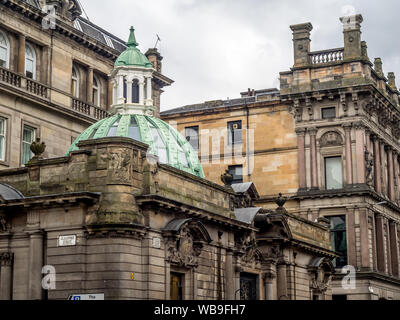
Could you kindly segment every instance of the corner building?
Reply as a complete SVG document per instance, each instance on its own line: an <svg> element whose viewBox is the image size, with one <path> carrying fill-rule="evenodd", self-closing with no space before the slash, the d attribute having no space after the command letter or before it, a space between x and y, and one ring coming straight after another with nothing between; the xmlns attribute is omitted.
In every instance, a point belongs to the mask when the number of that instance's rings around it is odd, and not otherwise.
<svg viewBox="0 0 400 320"><path fill-rule="evenodd" d="M290 71L280 73L280 89L250 90L242 93L239 99L210 101L166 111L161 114L163 119L175 124L197 148L206 177L218 183L218 175L227 170L233 174L235 182L253 182L261 194L255 204L266 209L273 207L273 200L280 191L290 198L286 206L290 214L313 221L323 218L329 219L332 245L339 257L334 260L336 270L332 285L333 299L400 299L399 247L400 199L399 156L400 152L399 136L399 92L396 85L394 72L384 75L382 59L376 57L372 63L368 55L366 42L362 41L361 32L362 15L340 18L343 27L344 47L319 51L311 51L311 38L312 24L308 23L290 26L293 33L294 64ZM343 288L341 268L347 265L354 267L356 280L355 288ZM210 146L207 142L209 132L223 132L216 144ZM213 163L214 158L222 160Z"/></svg>

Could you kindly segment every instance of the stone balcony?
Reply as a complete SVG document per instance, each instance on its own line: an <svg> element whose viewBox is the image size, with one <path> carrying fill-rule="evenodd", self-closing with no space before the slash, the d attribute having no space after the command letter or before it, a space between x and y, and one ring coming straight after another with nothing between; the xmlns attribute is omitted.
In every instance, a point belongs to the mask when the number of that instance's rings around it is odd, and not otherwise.
<svg viewBox="0 0 400 320"><path fill-rule="evenodd" d="M35 100L39 103L59 110L72 116L77 116L81 119L85 120L91 124L108 116L108 112L105 110L86 102L73 97L69 94L48 86L44 84L26 77L18 73L13 72L7 69L0 67L0 87L19 95Z"/></svg>

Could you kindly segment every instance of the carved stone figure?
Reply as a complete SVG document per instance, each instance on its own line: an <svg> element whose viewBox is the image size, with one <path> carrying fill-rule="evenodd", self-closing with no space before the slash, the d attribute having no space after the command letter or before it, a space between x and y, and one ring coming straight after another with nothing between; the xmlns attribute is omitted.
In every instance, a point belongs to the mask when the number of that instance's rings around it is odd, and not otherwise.
<svg viewBox="0 0 400 320"><path fill-rule="evenodd" d="M339 146L343 144L343 140L341 136L341 135L334 131L329 131L322 136L320 140L320 146L323 147L335 146Z"/></svg>
<svg viewBox="0 0 400 320"><path fill-rule="evenodd" d="M46 4L50 5L54 5L56 9L56 12L62 16L67 18L73 21L83 13L79 4L76 0L46 0Z"/></svg>
<svg viewBox="0 0 400 320"><path fill-rule="evenodd" d="M372 153L371 153L366 150L365 149L365 153L366 171L366 182L368 186L372 187L373 185L373 175L374 159Z"/></svg>
<svg viewBox="0 0 400 320"><path fill-rule="evenodd" d="M131 182L131 159L132 159L130 151L125 149L120 150L122 151L115 151L111 152L107 155L109 163L108 164L108 171L109 169L108 180L111 182L127 183Z"/></svg>

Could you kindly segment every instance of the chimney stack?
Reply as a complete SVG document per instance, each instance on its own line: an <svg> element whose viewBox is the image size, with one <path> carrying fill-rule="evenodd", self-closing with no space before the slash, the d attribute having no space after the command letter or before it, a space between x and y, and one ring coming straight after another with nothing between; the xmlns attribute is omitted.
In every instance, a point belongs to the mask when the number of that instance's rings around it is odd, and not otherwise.
<svg viewBox="0 0 400 320"><path fill-rule="evenodd" d="M362 15L359 14L355 15L343 17L339 18L343 25L344 41L344 59L356 59L362 57L361 32L361 24L363 21Z"/></svg>
<svg viewBox="0 0 400 320"><path fill-rule="evenodd" d="M384 77L382 65L382 61L381 58L375 58L374 61L374 69L376 72L380 77Z"/></svg>
<svg viewBox="0 0 400 320"><path fill-rule="evenodd" d="M145 54L148 59L151 64L152 62L153 67L157 72L162 73L162 62L161 62L163 58L160 53L159 53L157 48L149 48Z"/></svg>
<svg viewBox="0 0 400 320"><path fill-rule="evenodd" d="M290 28L293 32L294 57L294 67L305 67L311 64L311 60L309 55L310 51L310 45L311 41L310 36L313 27L311 23L305 23L303 24L291 25Z"/></svg>
<svg viewBox="0 0 400 320"><path fill-rule="evenodd" d="M388 75L388 84L393 90L397 90L395 78L395 76L394 72L389 72Z"/></svg>

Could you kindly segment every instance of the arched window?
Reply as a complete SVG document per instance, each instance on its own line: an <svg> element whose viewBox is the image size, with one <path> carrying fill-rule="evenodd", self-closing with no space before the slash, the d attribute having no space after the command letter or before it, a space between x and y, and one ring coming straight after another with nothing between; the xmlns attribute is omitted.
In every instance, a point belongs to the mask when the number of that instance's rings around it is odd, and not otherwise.
<svg viewBox="0 0 400 320"><path fill-rule="evenodd" d="M93 95L92 100L94 105L96 106L100 106L100 91L101 87L100 86L100 82L96 76L94 74L93 79Z"/></svg>
<svg viewBox="0 0 400 320"><path fill-rule="evenodd" d="M73 66L72 69L71 87L71 93L73 97L79 98L79 73L75 66Z"/></svg>
<svg viewBox="0 0 400 320"><path fill-rule="evenodd" d="M26 43L25 52L25 73L26 77L36 80L36 55L34 50L32 46L28 43Z"/></svg>
<svg viewBox="0 0 400 320"><path fill-rule="evenodd" d="M132 103L139 103L139 84L137 79L134 79L132 83Z"/></svg>
<svg viewBox="0 0 400 320"><path fill-rule="evenodd" d="M10 45L7 37L6 34L1 31L0 32L0 66L5 68L9 68L9 63L10 49Z"/></svg>

